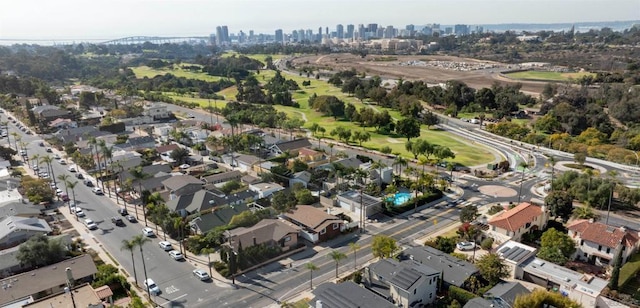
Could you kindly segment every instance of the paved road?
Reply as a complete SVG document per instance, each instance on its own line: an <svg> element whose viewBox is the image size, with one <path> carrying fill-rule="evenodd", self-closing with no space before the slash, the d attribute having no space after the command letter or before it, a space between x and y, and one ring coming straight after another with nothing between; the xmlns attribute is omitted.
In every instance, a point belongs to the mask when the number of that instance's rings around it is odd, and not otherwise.
<svg viewBox="0 0 640 308"><path fill-rule="evenodd" d="M174 261L166 252L159 248L158 243L161 239L153 238L144 247L144 256L148 277L154 280L162 290L161 294L153 299L163 307L208 307L197 302L203 299L217 298L226 292L232 294L232 288L227 284L219 281L201 282L192 275L192 271L195 267L190 261L182 262ZM131 223L125 220L126 226L121 227L115 226L109 218L120 215L116 212L120 206L115 204L112 199L105 196L98 196L92 193L90 188L83 185L81 180L79 182L75 189L76 198L78 205L86 213L86 217L95 221L100 228L93 231L86 230L78 230L85 242L99 241L110 255L114 257L133 277L133 267L130 252L120 250L123 240L128 240L137 235L141 234L145 222ZM19 132L23 142L27 143L29 157L36 153L40 156L53 155L53 153L47 153L45 148L38 145L42 140L38 135L26 135L10 123L9 130ZM143 284L144 278L142 260L139 252L134 253L139 286ZM68 165L64 166L55 161L52 166L56 177L61 174L67 174L74 180L74 174L68 171ZM60 211L68 211L65 205L61 205ZM65 191L64 184L59 183L58 187ZM47 169L42 163L40 168ZM198 267L205 269L202 265Z"/></svg>

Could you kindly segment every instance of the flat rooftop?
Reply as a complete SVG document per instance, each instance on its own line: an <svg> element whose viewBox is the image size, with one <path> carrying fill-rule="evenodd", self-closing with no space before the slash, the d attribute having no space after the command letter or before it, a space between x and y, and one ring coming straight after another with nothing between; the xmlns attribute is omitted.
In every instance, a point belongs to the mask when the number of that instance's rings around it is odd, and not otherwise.
<svg viewBox="0 0 640 308"><path fill-rule="evenodd" d="M340 198L342 198L350 202L359 207L361 202L366 207L373 206L381 203L381 199L376 198L372 196L362 193L358 191L349 191L337 196Z"/></svg>
<svg viewBox="0 0 640 308"><path fill-rule="evenodd" d="M608 282L600 278L590 275L580 273L559 265L537 258L531 258L520 266L525 270L525 271L540 277L548 279L553 282L562 285L567 286L573 289L593 297L599 295L603 289L607 286Z"/></svg>
<svg viewBox="0 0 640 308"><path fill-rule="evenodd" d="M501 245L497 250L498 254L503 258L513 263L519 264L527 260L536 254L536 249L532 247L510 240Z"/></svg>

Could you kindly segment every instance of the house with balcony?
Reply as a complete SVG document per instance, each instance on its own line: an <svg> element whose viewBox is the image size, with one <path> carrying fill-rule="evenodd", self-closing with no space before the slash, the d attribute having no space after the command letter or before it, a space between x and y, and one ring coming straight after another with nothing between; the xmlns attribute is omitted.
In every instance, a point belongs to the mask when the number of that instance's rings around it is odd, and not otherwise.
<svg viewBox="0 0 640 308"><path fill-rule="evenodd" d="M545 206L538 206L528 202L524 202L511 209L502 212L488 220L489 230L485 232L487 236L494 238L495 242L500 244L510 240L519 241L522 239L522 235L535 230L541 230L545 228L549 219L549 213Z"/></svg>
<svg viewBox="0 0 640 308"><path fill-rule="evenodd" d="M436 249L429 246L420 246L416 247L411 247L403 251L401 257L426 265L434 269L440 273L439 279L443 282L443 286L446 288L451 285L459 287L462 287L466 285L470 277L479 275L478 269L472 264L466 261L461 260L451 255Z"/></svg>
<svg viewBox="0 0 640 308"><path fill-rule="evenodd" d="M638 250L640 243L640 235L638 231L623 227L615 227L591 220L586 220L582 219L573 221L567 225L568 235L573 239L576 244L576 251L574 257L576 259L600 266L608 266L613 264L618 253L622 253L622 265Z"/></svg>
<svg viewBox="0 0 640 308"><path fill-rule="evenodd" d="M366 287L394 303L399 307L409 307L426 306L436 301L440 275L440 272L432 268L425 264L421 264L413 260L407 260L400 262L394 259L383 259L368 266L365 270L364 278Z"/></svg>
<svg viewBox="0 0 640 308"><path fill-rule="evenodd" d="M317 151L312 149L305 147L298 150L298 154L297 157L291 158L287 162L289 169L297 159L307 164L310 168L314 168L317 166L327 163L328 159L323 152Z"/></svg>
<svg viewBox="0 0 640 308"><path fill-rule="evenodd" d="M344 221L338 217L329 214L321 208L317 208L309 205L298 205L297 207L289 212L283 214L283 217L287 220L301 227L301 236L313 243L322 242L331 239L340 235L344 224Z"/></svg>

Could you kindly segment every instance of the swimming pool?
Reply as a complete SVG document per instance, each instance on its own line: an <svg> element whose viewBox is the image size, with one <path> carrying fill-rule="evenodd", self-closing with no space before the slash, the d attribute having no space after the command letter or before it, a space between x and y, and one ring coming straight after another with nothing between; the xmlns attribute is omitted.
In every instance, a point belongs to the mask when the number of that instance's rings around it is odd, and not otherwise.
<svg viewBox="0 0 640 308"><path fill-rule="evenodd" d="M386 200L391 201L392 201L395 206L398 206L403 204L409 201L412 197L411 193L403 192L399 192L394 195L395 196L390 197Z"/></svg>

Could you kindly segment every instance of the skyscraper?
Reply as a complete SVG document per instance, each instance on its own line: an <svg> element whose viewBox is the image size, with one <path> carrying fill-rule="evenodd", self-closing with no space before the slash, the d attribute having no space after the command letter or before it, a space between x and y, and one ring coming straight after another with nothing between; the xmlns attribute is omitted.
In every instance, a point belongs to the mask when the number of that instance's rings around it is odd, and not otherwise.
<svg viewBox="0 0 640 308"><path fill-rule="evenodd" d="M225 25L222 26L223 38L223 42L230 43L228 27Z"/></svg>
<svg viewBox="0 0 640 308"><path fill-rule="evenodd" d="M395 31L394 27L390 25L385 28L383 32L383 37L386 38L393 38L395 35Z"/></svg>
<svg viewBox="0 0 640 308"><path fill-rule="evenodd" d="M221 45L223 44L223 33L222 28L221 26L217 26L216 29L216 45L220 46Z"/></svg>
<svg viewBox="0 0 640 308"><path fill-rule="evenodd" d="M341 39L344 38L344 28L342 24L339 24L336 26L336 30L337 38Z"/></svg>
<svg viewBox="0 0 640 308"><path fill-rule="evenodd" d="M348 24L346 33L345 38L352 39L354 38L354 32L355 28L353 24Z"/></svg>
<svg viewBox="0 0 640 308"><path fill-rule="evenodd" d="M282 44L284 42L283 31L282 29L277 29L275 32L275 41Z"/></svg>
<svg viewBox="0 0 640 308"><path fill-rule="evenodd" d="M370 23L372 24L368 24L367 28L367 32L370 32L374 34L374 35L376 34L378 29L378 25L375 23Z"/></svg>
<svg viewBox="0 0 640 308"><path fill-rule="evenodd" d="M359 39L366 39L366 34L367 30L364 26L363 24L359 24L358 29L358 35Z"/></svg>

